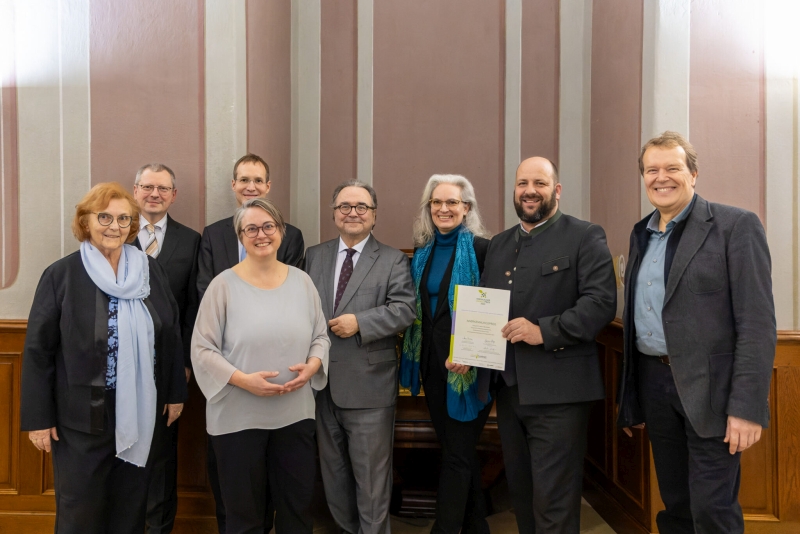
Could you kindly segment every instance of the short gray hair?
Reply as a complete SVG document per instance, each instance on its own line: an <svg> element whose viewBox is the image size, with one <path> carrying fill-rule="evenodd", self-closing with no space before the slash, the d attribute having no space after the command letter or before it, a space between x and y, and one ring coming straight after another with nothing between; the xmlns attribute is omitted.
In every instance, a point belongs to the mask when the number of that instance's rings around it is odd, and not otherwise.
<svg viewBox="0 0 800 534"><path fill-rule="evenodd" d="M285 221L280 211L273 202L266 198L254 198L244 202L236 211L234 215L234 226L237 237L241 242L242 223L244 215L249 208L260 208L273 218L282 238L285 238Z"/></svg>
<svg viewBox="0 0 800 534"><path fill-rule="evenodd" d="M413 240L415 248L424 246L434 237L435 227L431 214L430 202L433 191L439 184L452 184L458 186L461 190L461 198L462 202L469 204L470 208L462 223L473 235L490 239L491 235L486 229L482 220L472 184L464 176L449 174L435 174L430 177L424 189L420 203L418 214L413 225Z"/></svg>
<svg viewBox="0 0 800 534"><path fill-rule="evenodd" d="M370 194L373 206L371 207L378 208L376 191L369 185L363 182L356 180L350 180L341 183L334 189L330 206L331 208L335 208L336 204L336 200L341 191L345 188L350 187L358 187L366 190Z"/></svg>
<svg viewBox="0 0 800 534"><path fill-rule="evenodd" d="M142 175L145 171L149 171L155 173L167 171L171 178L173 188L176 188L176 180L174 172L167 166L163 164L159 163L150 163L146 164L139 168L136 174L134 185L138 186Z"/></svg>

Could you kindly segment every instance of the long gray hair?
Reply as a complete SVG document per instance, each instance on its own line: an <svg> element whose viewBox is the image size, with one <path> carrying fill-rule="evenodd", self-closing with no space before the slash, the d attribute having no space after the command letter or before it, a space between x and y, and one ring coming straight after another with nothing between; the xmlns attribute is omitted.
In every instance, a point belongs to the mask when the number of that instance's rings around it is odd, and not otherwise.
<svg viewBox="0 0 800 534"><path fill-rule="evenodd" d="M430 177L423 192L419 208L419 212L413 224L413 240L415 248L424 246L433 238L435 231L435 226L432 219L429 201L435 188L441 184L452 184L458 186L461 190L461 198L462 202L469 204L470 208L463 221L462 225L476 236L488 238L492 236L484 226L480 213L472 184L464 176L449 174L435 174Z"/></svg>

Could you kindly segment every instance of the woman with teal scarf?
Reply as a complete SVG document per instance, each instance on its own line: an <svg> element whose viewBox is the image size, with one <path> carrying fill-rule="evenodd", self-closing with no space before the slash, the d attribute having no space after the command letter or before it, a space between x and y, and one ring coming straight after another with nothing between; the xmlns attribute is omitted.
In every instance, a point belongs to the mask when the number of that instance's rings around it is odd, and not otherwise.
<svg viewBox="0 0 800 534"><path fill-rule="evenodd" d="M414 224L415 253L412 262L412 275L416 288L417 318L405 334L399 381L415 395L419 394L421 380L434 427L442 448L442 465L439 481L435 521L431 533L489 533L485 503L481 487L480 467L476 446L492 405L488 393L489 371L448 362L452 322L451 317L455 285L478 285L489 241L479 213L473 187L465 177L456 175L432 175L424 191L418 216Z"/></svg>

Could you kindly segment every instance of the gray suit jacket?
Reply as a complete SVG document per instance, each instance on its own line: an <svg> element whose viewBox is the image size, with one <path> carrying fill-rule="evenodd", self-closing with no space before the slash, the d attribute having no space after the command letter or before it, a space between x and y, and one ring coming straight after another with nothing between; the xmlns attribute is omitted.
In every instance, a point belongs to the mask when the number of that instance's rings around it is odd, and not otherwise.
<svg viewBox="0 0 800 534"><path fill-rule="evenodd" d="M345 314L355 314L359 325L359 332L353 337L342 339L329 330L330 348L329 387L334 404L342 408L377 408L395 405L397 390L397 375L396 334L405 330L415 320L415 292L407 256L400 251L382 244L370 236L356 264L352 275L335 314L333 310L335 265L338 251L339 238L309 248L306 253L305 269L313 281L319 293L326 320Z"/></svg>
<svg viewBox="0 0 800 534"><path fill-rule="evenodd" d="M677 224L667 246L667 275L662 320L673 374L681 402L694 429L702 437L724 436L728 414L767 426L769 419L768 397L777 337L771 280L771 260L764 229L754 213L739 208L708 202L697 195L692 211L685 221ZM637 361L642 358L635 346L634 300L639 264L648 240L646 229L649 216L636 224L632 233L625 288L624 335L624 359L618 399L620 404L618 422L619 426L631 426L644 420L638 397Z"/></svg>

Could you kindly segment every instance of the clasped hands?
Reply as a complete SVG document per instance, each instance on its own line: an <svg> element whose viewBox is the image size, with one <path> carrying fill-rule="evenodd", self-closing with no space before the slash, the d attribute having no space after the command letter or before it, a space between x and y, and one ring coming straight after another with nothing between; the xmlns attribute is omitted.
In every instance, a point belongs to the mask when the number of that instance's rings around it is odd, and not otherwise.
<svg viewBox="0 0 800 534"><path fill-rule="evenodd" d="M278 396L298 390L304 386L319 369L322 363L318 357L311 357L305 362L288 367L291 372L297 372L298 376L282 385L269 382L268 379L278 376L280 372L274 371L260 371L248 374L236 370L228 382L257 396L265 397L272 396Z"/></svg>
<svg viewBox="0 0 800 534"><path fill-rule="evenodd" d="M359 327L357 319L354 314L344 314L328 321L328 326L335 335L341 338L348 338L354 335L359 331Z"/></svg>

